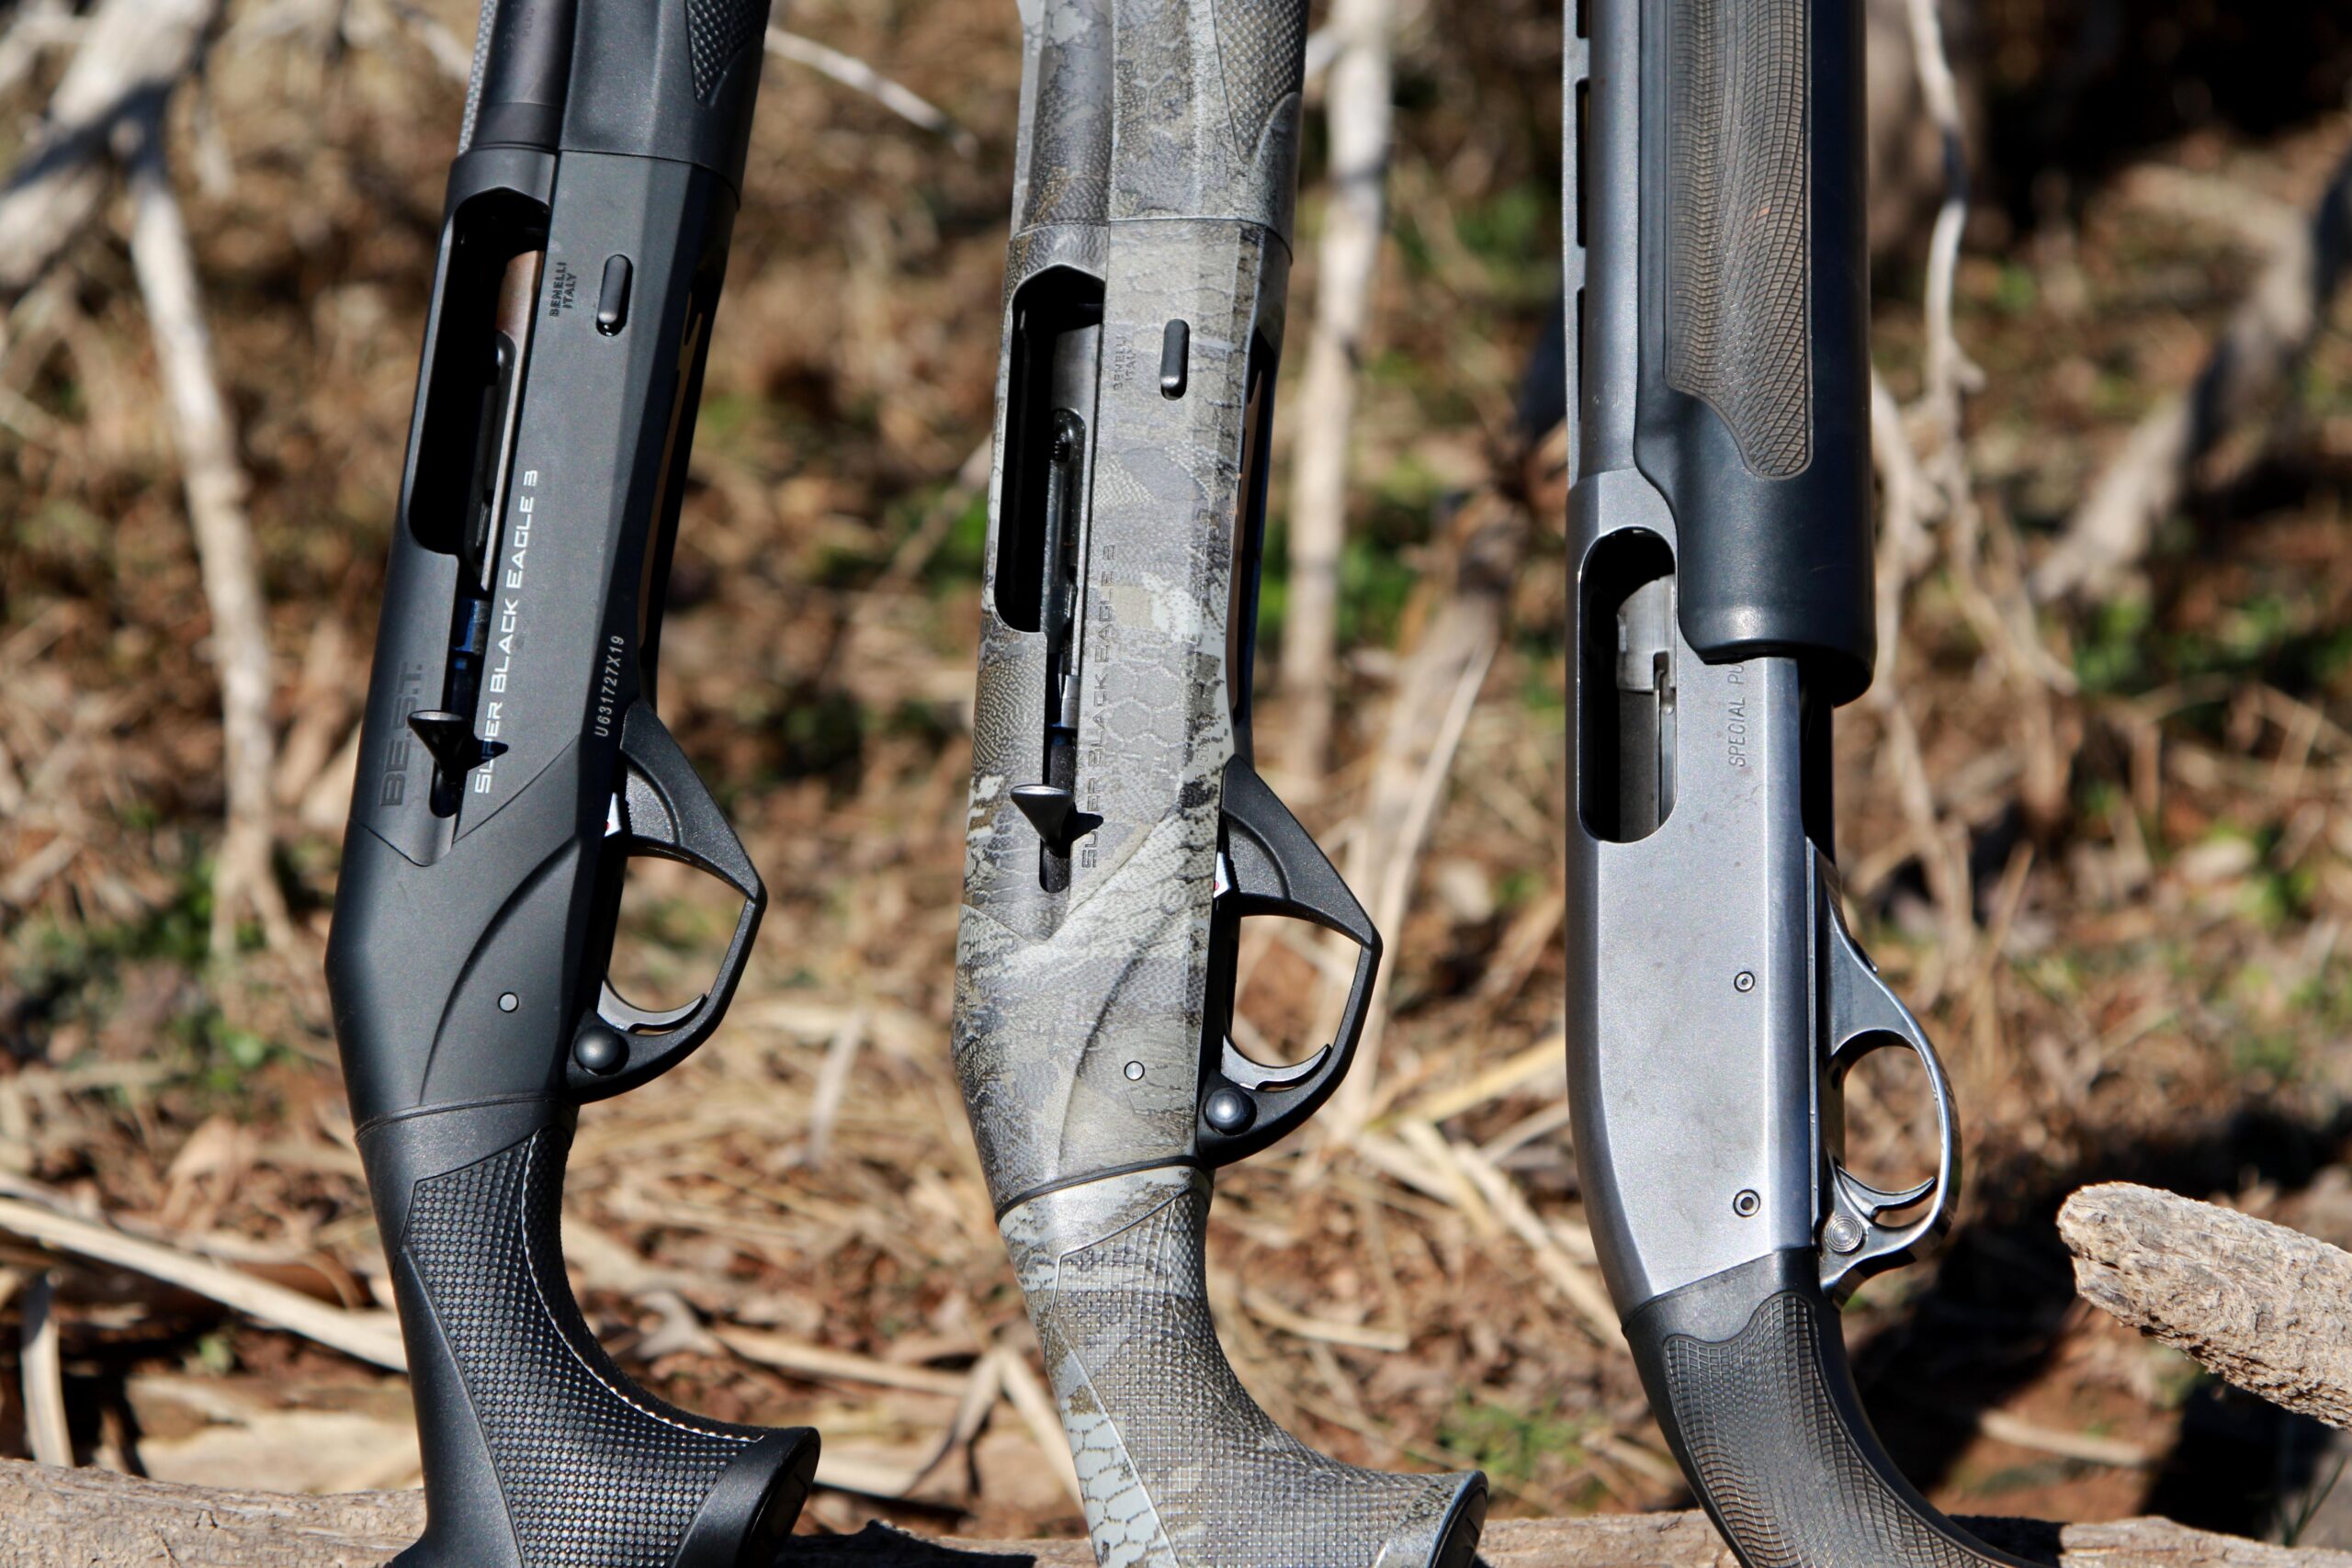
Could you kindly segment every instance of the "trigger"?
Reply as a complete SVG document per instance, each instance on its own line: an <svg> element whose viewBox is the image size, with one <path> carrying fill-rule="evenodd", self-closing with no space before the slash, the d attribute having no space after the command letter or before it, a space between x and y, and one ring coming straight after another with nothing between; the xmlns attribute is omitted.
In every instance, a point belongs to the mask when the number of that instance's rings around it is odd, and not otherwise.
<svg viewBox="0 0 2352 1568"><path fill-rule="evenodd" d="M692 1001L673 1009L657 1010L641 1008L624 998L606 979L601 985L597 1014L608 1025L626 1033L667 1029L685 1021L703 1004L706 997L698 996Z"/></svg>
<svg viewBox="0 0 2352 1568"><path fill-rule="evenodd" d="M697 773L653 711L640 699L630 706L623 723L621 749L625 777L618 799L617 824L635 848L691 864L721 880L747 899L763 898L762 883L739 839Z"/></svg>
<svg viewBox="0 0 2352 1568"><path fill-rule="evenodd" d="M1223 1043L1219 1070L1230 1081L1248 1089L1271 1091L1288 1089L1306 1080L1321 1068L1334 1047L1327 1043L1304 1060L1295 1064L1271 1066L1250 1058L1227 1036Z"/></svg>
<svg viewBox="0 0 2352 1568"><path fill-rule="evenodd" d="M1874 1188L1838 1167L1834 1174L1847 1200L1873 1222L1882 1214L1908 1208L1928 1197L1939 1185L1938 1179L1930 1178L1898 1192Z"/></svg>

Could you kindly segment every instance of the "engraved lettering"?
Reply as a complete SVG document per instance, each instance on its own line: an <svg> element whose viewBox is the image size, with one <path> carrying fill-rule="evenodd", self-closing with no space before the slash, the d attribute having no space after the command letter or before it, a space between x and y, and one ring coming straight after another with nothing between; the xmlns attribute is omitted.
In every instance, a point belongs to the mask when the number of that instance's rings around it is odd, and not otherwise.
<svg viewBox="0 0 2352 1568"><path fill-rule="evenodd" d="M1734 693L1729 701L1724 732L1729 765L1745 771L1748 766L1749 714L1745 690ZM1726 670L1726 684L1736 687L1744 687L1744 665L1731 665Z"/></svg>
<svg viewBox="0 0 2352 1568"><path fill-rule="evenodd" d="M609 637L600 672L593 727L594 735L599 739L610 737L616 720L623 660L627 643L622 636L614 634Z"/></svg>
<svg viewBox="0 0 2352 1568"><path fill-rule="evenodd" d="M385 745L378 799L380 807L395 807L404 803L414 754L413 736L405 720L421 706L424 668L419 662L403 666L394 697L394 708L398 718Z"/></svg>
<svg viewBox="0 0 2352 1568"><path fill-rule="evenodd" d="M579 287L579 275L560 260L555 263L546 291L548 319L554 320L574 305Z"/></svg>

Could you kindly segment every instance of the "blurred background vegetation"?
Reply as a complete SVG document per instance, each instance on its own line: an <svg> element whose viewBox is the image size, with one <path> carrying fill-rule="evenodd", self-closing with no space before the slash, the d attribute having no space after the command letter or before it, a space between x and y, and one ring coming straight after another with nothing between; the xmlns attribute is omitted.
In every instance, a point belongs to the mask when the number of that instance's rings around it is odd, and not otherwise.
<svg viewBox="0 0 2352 1568"><path fill-rule="evenodd" d="M1943 1043L1966 1116L1968 1190L1941 1262L1874 1283L1848 1314L1867 1394L1906 1468L1948 1509L2100 1518L2144 1509L2248 1533L2352 1544L2324 1431L2230 1393L2076 1303L2050 1224L2076 1185L2131 1175L2352 1241L2352 353L2333 294L2345 236L2352 7L2213 0L1944 0L1975 180L1951 300L1964 364L1950 407L1929 372L1928 225L1944 193L1940 148L1911 62L1904 6L1872 5L1875 291L1890 430L1922 487L1900 550L1886 678L1839 735L1840 846L1873 953ZM664 645L664 716L732 813L775 895L750 978L721 1036L671 1077L583 1117L567 1246L593 1321L656 1387L723 1417L818 1423L840 1483L804 1527L1038 1534L1077 1527L1051 1432L1007 1396L970 1439L941 1449L973 1370L1027 1362L1035 1345L993 1230L946 1054L1019 30L1008 0L805 0L769 65L693 466ZM268 901L214 896L228 807L216 622L190 530L189 455L132 236L140 209L109 183L67 244L13 274L0 223L0 1197L162 1241L192 1256L365 1314L388 1303L317 971L473 19L466 0L228 0L159 121L231 424L268 646ZM1360 885L1392 885L1392 981L1377 1069L1337 1133L1306 1134L1222 1182L1210 1245L1226 1340L1251 1390L1318 1446L1363 1463L1486 1466L1505 1515L1657 1507L1680 1489L1626 1359L1588 1311L1594 1278L1566 1128L1558 1025L1565 813L1563 463L1541 366L1557 356L1561 15L1533 0L1398 0L1386 216L1358 373L1333 685L1335 740L1306 816ZM404 1382L203 1295L0 1233L0 1454L29 1454L39 1439L13 1320L53 1299L71 1457L164 1477L315 1489L413 1484ZM0 4L0 165L35 165L54 140L40 118L96 24L75 2ZM688 873L633 880L617 973L640 999L690 993L722 947L729 914ZM2144 536L2085 559L2085 503L2185 409ZM1329 206L1326 73L1310 85L1291 371L1304 361ZM1245 1009L1267 1034L1296 1033L1313 1013L1313 951L1270 944L1250 955ZM1853 1121L1859 1159L1883 1175L1928 1157L1901 1081L1865 1081ZM1281 412L1262 637L1272 665L1287 607L1288 456L1309 406ZM808 62L835 50L937 107L932 129ZM1286 721L1269 668L1261 735Z"/></svg>

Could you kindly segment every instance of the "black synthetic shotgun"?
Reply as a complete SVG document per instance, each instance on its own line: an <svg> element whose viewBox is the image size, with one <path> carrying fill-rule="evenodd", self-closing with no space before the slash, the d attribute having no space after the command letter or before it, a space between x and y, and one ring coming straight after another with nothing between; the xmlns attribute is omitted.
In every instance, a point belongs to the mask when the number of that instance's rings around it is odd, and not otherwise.
<svg viewBox="0 0 2352 1568"><path fill-rule="evenodd" d="M1958 1143L1947 1079L1924 1032L1846 931L1831 850L1831 710L1867 687L1872 660L1861 0L1579 0L1567 37L1567 311L1575 805L1568 863L1568 1066L1577 1162L1597 1250L1651 1404L1693 1490L1748 1568L1960 1568L2016 1562L1961 1532L1901 1476L1869 1427L1849 1370L1836 1304L1863 1279L1908 1260L1942 1234L1956 1189ZM1842 1079L1862 1056L1889 1046L1917 1054L1939 1121L1936 1175L1899 1192L1865 1184L1839 1163Z"/></svg>
<svg viewBox="0 0 2352 1568"><path fill-rule="evenodd" d="M796 1518L816 1465L815 1433L723 1426L673 1408L633 1384L598 1347L567 1286L558 1235L562 1172L577 1107L639 1084L673 1065L715 1030L742 970L766 897L752 862L652 705L662 607L701 382L745 157L769 0L487 0L447 200L326 968L347 1087L400 1312L420 1430L428 1523L403 1568L735 1568L767 1562ZM664 1012L631 1007L605 981L626 861L638 854L693 863L741 895L741 912L718 977L695 1003Z"/></svg>

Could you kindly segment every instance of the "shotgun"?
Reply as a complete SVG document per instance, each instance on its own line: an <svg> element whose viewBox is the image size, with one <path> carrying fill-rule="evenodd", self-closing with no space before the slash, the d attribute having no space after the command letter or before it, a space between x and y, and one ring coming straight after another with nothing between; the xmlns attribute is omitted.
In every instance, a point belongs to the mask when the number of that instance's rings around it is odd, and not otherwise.
<svg viewBox="0 0 2352 1568"><path fill-rule="evenodd" d="M2018 1562L1962 1533L1904 1479L1871 1429L1851 1378L1836 1309L1861 1280L1917 1257L1946 1230L1958 1181L1958 1142L1949 1082L1925 1033L1846 930L1833 856L1830 756L1832 709L1866 689L1872 658L1861 0L1584 0L1568 24L1566 220L1575 804L1568 863L1568 1076L1579 1175L1600 1261L1653 1408L1692 1489L1748 1568L1950 1568ZM1841 1085L1853 1065L1881 1048L1916 1054L1939 1127L1935 1175L1900 1191L1874 1188L1843 1166Z"/></svg>
<svg viewBox="0 0 2352 1568"><path fill-rule="evenodd" d="M578 1107L640 1084L675 1064L718 1027L746 960L766 898L757 871L653 705L660 620L698 398L746 153L769 0L488 0L448 192L326 965L345 1074L401 1322L420 1432L428 1524L402 1568L729 1568L768 1562L797 1517L817 1461L815 1433L718 1425L669 1406L632 1383L598 1346L566 1283L558 1232L563 1168ZM681 860L724 882L742 902L718 977L695 1002L667 1011L632 1007L605 980L627 861L641 854Z"/></svg>
<svg viewBox="0 0 2352 1568"><path fill-rule="evenodd" d="M1484 1476L1381 1474L1330 1461L1279 1428L1239 1385L1217 1341L1205 1298L1204 1248L1213 1170L1272 1144L1311 1114L1340 1080L1362 1027L1381 945L1369 919L1324 855L1251 767L1250 689L1274 371L1282 338L1300 128L1306 0L1023 0L1024 54L953 1047L997 1218L1037 1330L1079 1472L1098 1562L1170 1568L1467 1568L1486 1508ZM1257 1064L1229 1040L1238 923L1249 915L1300 919L1344 934L1358 946L1345 1015L1331 1043L1293 1066Z"/></svg>

